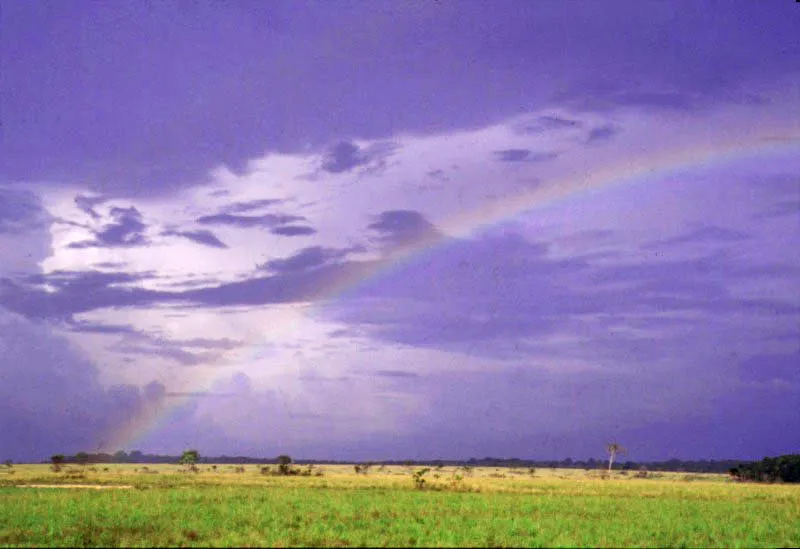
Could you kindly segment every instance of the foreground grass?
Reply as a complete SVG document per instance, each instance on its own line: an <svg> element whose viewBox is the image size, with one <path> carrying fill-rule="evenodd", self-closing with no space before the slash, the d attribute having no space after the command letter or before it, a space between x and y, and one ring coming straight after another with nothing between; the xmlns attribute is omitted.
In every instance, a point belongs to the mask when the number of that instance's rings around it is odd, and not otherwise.
<svg viewBox="0 0 800 549"><path fill-rule="evenodd" d="M707 476L705 482L685 482L686 476L672 475L657 480L617 478L603 482L583 472L525 474L482 469L451 486L452 471L442 470L427 490L414 490L409 470L393 468L363 476L350 473L347 468L328 466L323 477L264 477L252 465L241 475L221 465L216 473L206 470L198 475L179 474L173 466L151 467L159 474L135 472L131 466L112 466L108 472L89 473L82 483L131 484L135 490L23 489L14 485L60 481L65 477L51 473L43 466L28 466L0 480L0 546L465 546L637 546L771 547L800 545L800 488L786 485L765 486L724 483L720 477Z"/></svg>

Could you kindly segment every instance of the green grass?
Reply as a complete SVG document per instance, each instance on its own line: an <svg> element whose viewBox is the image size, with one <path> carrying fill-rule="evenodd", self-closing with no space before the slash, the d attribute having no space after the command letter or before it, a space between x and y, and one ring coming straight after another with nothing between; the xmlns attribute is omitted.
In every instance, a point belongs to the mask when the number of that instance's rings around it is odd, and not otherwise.
<svg viewBox="0 0 800 549"><path fill-rule="evenodd" d="M498 470L479 470L453 487L447 482L453 471L445 467L438 480L426 475L432 485L427 490L414 490L410 471L400 466L357 476L347 467L325 466L323 477L265 477L250 465L243 474L221 465L215 473L205 469L198 475L178 473L175 466L149 466L159 474L134 472L134 466L111 466L109 472L88 472L86 478L69 482L134 485L130 490L43 489L17 487L24 484L66 482L64 473L54 474L44 466L19 466L15 475L0 475L0 546L468 546L534 546L772 547L800 545L800 486L731 484L721 476L705 475L702 482L689 482L685 475L666 475L656 480L619 477L604 481L582 471L541 471L533 478L521 471L504 471L505 478L490 477Z"/></svg>

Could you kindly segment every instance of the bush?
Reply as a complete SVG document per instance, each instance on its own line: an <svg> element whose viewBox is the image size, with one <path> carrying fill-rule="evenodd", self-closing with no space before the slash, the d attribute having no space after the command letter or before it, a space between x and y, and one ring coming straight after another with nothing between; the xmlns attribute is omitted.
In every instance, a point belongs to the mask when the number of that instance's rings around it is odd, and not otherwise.
<svg viewBox="0 0 800 549"><path fill-rule="evenodd" d="M464 477L460 474L458 474L454 470L450 479L450 487L453 489L459 489L462 485Z"/></svg>
<svg viewBox="0 0 800 549"><path fill-rule="evenodd" d="M423 468L413 473L412 479L414 483L414 488L421 490L425 488L426 480L422 477L430 471L430 468Z"/></svg>
<svg viewBox="0 0 800 549"><path fill-rule="evenodd" d="M368 474L369 469L372 467L372 463L367 462L367 463L358 464L354 465L354 469L356 474L364 474L364 475Z"/></svg>

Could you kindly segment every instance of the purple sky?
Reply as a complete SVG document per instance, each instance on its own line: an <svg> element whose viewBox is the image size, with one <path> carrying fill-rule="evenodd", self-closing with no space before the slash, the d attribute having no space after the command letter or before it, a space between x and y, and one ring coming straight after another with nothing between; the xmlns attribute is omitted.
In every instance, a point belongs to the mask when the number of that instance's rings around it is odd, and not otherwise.
<svg viewBox="0 0 800 549"><path fill-rule="evenodd" d="M57 452L129 449L176 453L190 446L207 455L232 454L348 459L510 457L531 458L602 457L604 442L615 437L634 459L749 458L800 451L800 7L788 1L338 2L60 2L0 0L0 106L0 459L40 459Z"/></svg>

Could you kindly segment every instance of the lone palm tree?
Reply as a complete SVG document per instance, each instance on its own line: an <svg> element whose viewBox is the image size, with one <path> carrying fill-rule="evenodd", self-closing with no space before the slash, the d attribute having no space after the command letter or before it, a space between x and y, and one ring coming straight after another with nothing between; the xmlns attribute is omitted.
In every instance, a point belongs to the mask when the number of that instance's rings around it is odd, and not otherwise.
<svg viewBox="0 0 800 549"><path fill-rule="evenodd" d="M609 461L608 470L609 474L612 471L613 463L618 454L626 454L626 449L622 446L615 440L611 440L613 441L606 444L606 450L609 455Z"/></svg>

